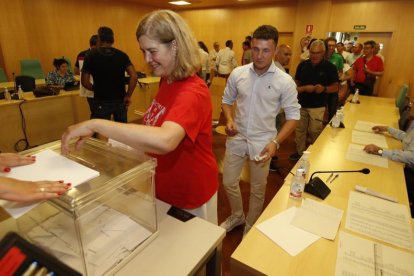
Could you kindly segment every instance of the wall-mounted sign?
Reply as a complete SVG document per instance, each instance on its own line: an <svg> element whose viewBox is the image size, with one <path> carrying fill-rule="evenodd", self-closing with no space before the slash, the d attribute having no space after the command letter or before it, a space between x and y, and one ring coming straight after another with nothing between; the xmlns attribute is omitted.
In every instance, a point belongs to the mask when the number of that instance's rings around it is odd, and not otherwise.
<svg viewBox="0 0 414 276"><path fill-rule="evenodd" d="M313 30L313 25L306 25L305 31L305 35L311 35Z"/></svg>
<svg viewBox="0 0 414 276"><path fill-rule="evenodd" d="M366 25L354 25L353 29L354 27L354 30L366 30Z"/></svg>

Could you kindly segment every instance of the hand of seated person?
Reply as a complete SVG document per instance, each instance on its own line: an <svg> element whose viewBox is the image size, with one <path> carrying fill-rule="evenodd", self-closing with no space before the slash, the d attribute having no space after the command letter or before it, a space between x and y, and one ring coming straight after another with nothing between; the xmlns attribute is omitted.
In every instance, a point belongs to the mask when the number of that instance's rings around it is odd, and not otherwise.
<svg viewBox="0 0 414 276"><path fill-rule="evenodd" d="M372 126L372 131L376 133L379 133L386 132L388 128L387 126L374 126L373 128Z"/></svg>
<svg viewBox="0 0 414 276"><path fill-rule="evenodd" d="M377 155L379 154L379 150L381 150L383 149L373 144L369 144L364 147L364 151L371 154L377 154Z"/></svg>

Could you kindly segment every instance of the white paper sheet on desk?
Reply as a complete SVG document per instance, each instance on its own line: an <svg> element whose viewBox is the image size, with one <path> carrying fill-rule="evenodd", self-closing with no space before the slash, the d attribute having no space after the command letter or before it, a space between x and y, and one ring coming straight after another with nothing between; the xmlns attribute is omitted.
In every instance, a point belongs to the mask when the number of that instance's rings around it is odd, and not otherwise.
<svg viewBox="0 0 414 276"><path fill-rule="evenodd" d="M374 144L382 148L388 148L388 144L387 144L385 136L382 134L371 133L363 131L352 130L352 143L360 144L363 145Z"/></svg>
<svg viewBox="0 0 414 276"><path fill-rule="evenodd" d="M271 218L256 226L260 231L277 244L289 254L295 256L320 238L320 237L316 235L301 229L290 224L297 210L296 206L288 209Z"/></svg>
<svg viewBox="0 0 414 276"><path fill-rule="evenodd" d="M349 160L363 163L377 166L385 168L388 168L388 163L389 163L388 159L385 158L377 155L371 154L366 153L363 149L365 145L360 145L352 144L353 143L349 144L348 149L346 155L346 159Z"/></svg>
<svg viewBox="0 0 414 276"><path fill-rule="evenodd" d="M386 124L380 123L376 123L365 121L358 120L355 125L354 128L354 130L362 131L366 132L373 133L372 128L375 126L384 125Z"/></svg>
<svg viewBox="0 0 414 276"><path fill-rule="evenodd" d="M312 233L319 236L330 240L334 240L336 236L343 214L343 210L324 204L318 202L314 200L305 198L303 202L301 207L297 210L295 215L291 222L291 224L304 230Z"/></svg>
<svg viewBox="0 0 414 276"><path fill-rule="evenodd" d="M48 180L57 181L62 180L66 183L71 183L73 188L74 187L100 175L98 171L89 168L65 157L51 150L47 149L36 154L36 162L33 164L17 167L13 167L10 173L4 173L0 175L21 180L34 181ZM32 204L30 205L2 200L0 200L0 204L9 214L15 218L18 218L36 206L38 204Z"/></svg>
<svg viewBox="0 0 414 276"><path fill-rule="evenodd" d="M350 230L405 248L412 250L414 250L414 240L411 225L411 217L408 210L409 207L407 206L364 194L355 191L351 191L349 196L347 214L345 227Z"/></svg>
<svg viewBox="0 0 414 276"><path fill-rule="evenodd" d="M399 276L414 275L414 255L376 242L358 237L345 232L341 231L339 237L338 250L335 276L350 275L392 275Z"/></svg>

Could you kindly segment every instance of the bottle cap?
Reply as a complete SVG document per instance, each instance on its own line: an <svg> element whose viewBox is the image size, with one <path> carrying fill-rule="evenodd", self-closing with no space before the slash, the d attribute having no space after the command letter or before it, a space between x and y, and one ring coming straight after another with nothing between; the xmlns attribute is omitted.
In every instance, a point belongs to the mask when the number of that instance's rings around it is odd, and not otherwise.
<svg viewBox="0 0 414 276"><path fill-rule="evenodd" d="M310 151L304 151L302 156L303 156L304 159L307 159L310 153Z"/></svg>

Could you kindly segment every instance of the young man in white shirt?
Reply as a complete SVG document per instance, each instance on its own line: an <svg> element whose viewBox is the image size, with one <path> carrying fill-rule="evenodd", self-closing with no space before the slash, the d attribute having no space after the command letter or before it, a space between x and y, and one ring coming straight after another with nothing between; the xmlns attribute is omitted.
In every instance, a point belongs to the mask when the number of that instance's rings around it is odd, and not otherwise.
<svg viewBox="0 0 414 276"><path fill-rule="evenodd" d="M228 232L240 225L246 223L244 233L248 232L259 216L262 211L270 161L282 143L295 129L300 116L300 106L297 99L296 84L290 76L277 68L273 61L276 51L278 39L278 31L272 25L262 25L253 32L252 48L253 62L249 64L235 68L228 79L222 102L222 106L226 121L226 132L228 136L226 144L226 151L223 170L223 184L231 206L231 215L220 225ZM246 158L248 159L250 170L250 190L249 211L245 220L239 184L240 175ZM285 110L286 121L279 133L275 128L275 119L281 107ZM232 107L235 102L237 106L234 118L232 114Z"/></svg>

